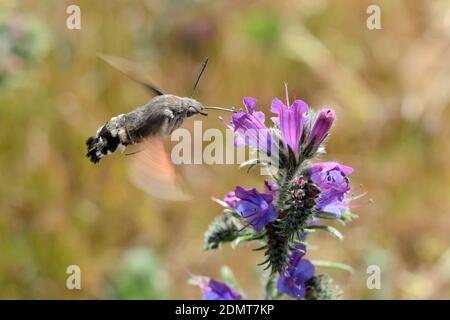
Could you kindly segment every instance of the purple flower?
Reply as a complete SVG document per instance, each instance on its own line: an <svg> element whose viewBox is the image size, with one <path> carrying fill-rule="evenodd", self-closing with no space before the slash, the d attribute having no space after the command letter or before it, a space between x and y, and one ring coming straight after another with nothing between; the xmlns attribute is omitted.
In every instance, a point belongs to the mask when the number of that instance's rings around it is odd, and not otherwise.
<svg viewBox="0 0 450 320"><path fill-rule="evenodd" d="M317 150L320 145L328 134L332 126L335 119L335 114L334 110L330 109L324 109L320 111L320 112L312 128L308 139L305 145L305 149L310 149L309 154L314 154Z"/></svg>
<svg viewBox="0 0 450 320"><path fill-rule="evenodd" d="M225 195L224 200L224 202L229 206L227 207L234 208L239 200L240 199L236 197L235 192L229 192Z"/></svg>
<svg viewBox="0 0 450 320"><path fill-rule="evenodd" d="M269 193L260 193L255 188L251 189L245 189L239 186L237 186L235 190L235 195L239 199L234 208L237 213L243 218L258 232L262 230L266 224L277 219L278 213L272 203L273 199L273 195Z"/></svg>
<svg viewBox="0 0 450 320"><path fill-rule="evenodd" d="M241 300L242 298L239 292L236 291L224 283L216 280L212 279L207 280L203 278L198 280L201 289L203 294L203 298L206 300Z"/></svg>
<svg viewBox="0 0 450 320"><path fill-rule="evenodd" d="M345 208L344 201L345 196L350 190L349 181L347 175L353 173L353 168L334 162L323 162L312 165L307 171L312 181L320 188L321 192L319 197L316 202L318 208L323 211L335 214L337 218L341 218L341 209Z"/></svg>
<svg viewBox="0 0 450 320"><path fill-rule="evenodd" d="M270 194L275 197L276 194L278 189L278 185L274 182L269 180L266 180L264 183L264 193L266 193Z"/></svg>
<svg viewBox="0 0 450 320"><path fill-rule="evenodd" d="M271 118L280 130L281 135L286 144L291 148L297 158L299 155L299 148L304 126L308 120L306 114L309 108L305 102L301 100L295 100L290 107L286 106L280 99L274 99L271 106L271 110L273 113L278 114L278 117Z"/></svg>
<svg viewBox="0 0 450 320"><path fill-rule="evenodd" d="M242 100L246 109L246 112L241 111L233 115L231 125L227 125L233 129L236 134L235 145L239 147L246 146L254 147L269 154L270 154L271 137L271 133L265 124L265 116L263 112L259 111L255 111L256 99L251 97L246 97Z"/></svg>
<svg viewBox="0 0 450 320"><path fill-rule="evenodd" d="M230 209L234 209L236 205L236 204L239 200L239 198L237 198L234 191L230 191L232 192L228 192L224 197L223 200L213 197L212 200L225 208Z"/></svg>
<svg viewBox="0 0 450 320"><path fill-rule="evenodd" d="M305 296L305 283L309 280L314 276L315 268L313 264L308 260L303 258L306 248L302 245L297 245L297 248L304 252L294 252L289 260L289 264L291 265L285 272L281 273L277 283L277 290L281 293L285 294L293 298L300 299Z"/></svg>
<svg viewBox="0 0 450 320"><path fill-rule="evenodd" d="M236 187L235 191L229 192L226 194L223 200L215 198L211 199L226 208L234 210L243 218L248 222L247 226L250 225L257 231L261 231L266 224L273 221L277 218L278 214L272 202L275 196L278 186L274 183L266 180L263 194L259 192L255 188L251 189L245 189L239 186Z"/></svg>

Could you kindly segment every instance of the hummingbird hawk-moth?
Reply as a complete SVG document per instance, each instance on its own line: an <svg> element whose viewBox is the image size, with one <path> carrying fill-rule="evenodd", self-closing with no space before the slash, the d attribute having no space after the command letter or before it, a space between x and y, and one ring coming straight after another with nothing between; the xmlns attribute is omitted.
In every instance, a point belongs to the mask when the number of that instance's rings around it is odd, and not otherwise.
<svg viewBox="0 0 450 320"><path fill-rule="evenodd" d="M97 163L105 156L114 152L118 148L123 151L130 145L140 145L139 151L128 153L135 155L131 173L134 182L146 191L162 198L177 199L184 199L186 195L180 188L176 172L165 149L163 138L171 134L175 129L179 128L186 118L199 114L206 116L205 109L216 109L234 112L234 110L217 107L206 106L191 97L181 97L165 93L157 87L140 71L140 67L136 64L123 58L107 55L99 55L102 59L132 79L143 85L155 95L148 103L128 113L113 117L98 129L95 135L88 138L86 142L87 148L87 156L92 163ZM206 59L201 67L193 87L193 95L209 60Z"/></svg>

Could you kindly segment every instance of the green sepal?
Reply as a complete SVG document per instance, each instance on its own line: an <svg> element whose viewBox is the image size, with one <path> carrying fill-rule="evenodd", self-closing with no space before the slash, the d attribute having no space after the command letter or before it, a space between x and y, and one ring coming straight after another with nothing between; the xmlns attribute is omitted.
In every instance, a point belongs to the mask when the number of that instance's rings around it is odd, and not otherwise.
<svg viewBox="0 0 450 320"><path fill-rule="evenodd" d="M242 163L239 167L240 169L243 168L248 167L247 169L247 173L249 173L251 169L257 165L265 166L269 166L271 164L268 162L263 160L257 159L251 159Z"/></svg>
<svg viewBox="0 0 450 320"><path fill-rule="evenodd" d="M324 261L320 260L312 260L311 263L318 267L331 269L345 271L351 273L355 272L354 271L354 269L350 266L346 264L337 262Z"/></svg>
<svg viewBox="0 0 450 320"><path fill-rule="evenodd" d="M305 228L304 227L304 231L310 232L312 231L313 232L316 230L321 230L326 232L334 236L340 240L343 240L344 238L342 234L335 228L331 226L323 225L312 225Z"/></svg>
<svg viewBox="0 0 450 320"><path fill-rule="evenodd" d="M317 217L324 219L338 219L335 214L329 212L321 211L315 211L314 214Z"/></svg>

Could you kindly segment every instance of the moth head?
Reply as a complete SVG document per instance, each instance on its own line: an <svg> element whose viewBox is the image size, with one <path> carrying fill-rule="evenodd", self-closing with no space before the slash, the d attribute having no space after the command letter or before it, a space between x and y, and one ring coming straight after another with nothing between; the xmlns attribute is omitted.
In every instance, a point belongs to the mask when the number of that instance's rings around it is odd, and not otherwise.
<svg viewBox="0 0 450 320"><path fill-rule="evenodd" d="M202 104L196 100L191 98L184 98L183 104L187 111L186 116L189 117L194 116L192 115L200 114L206 116L208 115L208 113L204 111L204 108Z"/></svg>

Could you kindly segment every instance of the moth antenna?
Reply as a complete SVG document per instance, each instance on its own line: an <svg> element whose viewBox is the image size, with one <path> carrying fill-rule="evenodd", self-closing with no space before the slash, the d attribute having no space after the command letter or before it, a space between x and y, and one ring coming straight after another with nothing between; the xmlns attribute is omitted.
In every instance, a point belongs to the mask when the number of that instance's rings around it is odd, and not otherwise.
<svg viewBox="0 0 450 320"><path fill-rule="evenodd" d="M202 64L200 68L200 70L198 74L195 82L193 88L192 95L191 93L191 98L192 98L195 92L199 82L206 68L209 58L206 58Z"/></svg>

